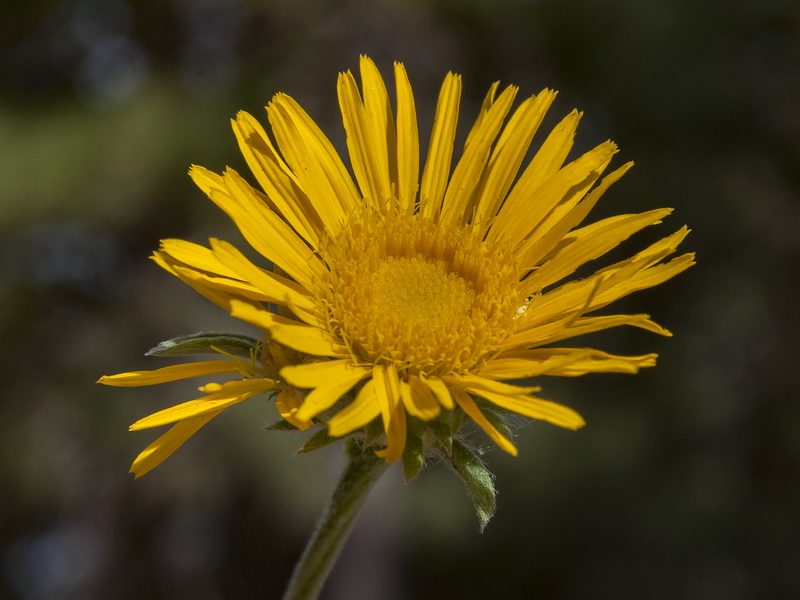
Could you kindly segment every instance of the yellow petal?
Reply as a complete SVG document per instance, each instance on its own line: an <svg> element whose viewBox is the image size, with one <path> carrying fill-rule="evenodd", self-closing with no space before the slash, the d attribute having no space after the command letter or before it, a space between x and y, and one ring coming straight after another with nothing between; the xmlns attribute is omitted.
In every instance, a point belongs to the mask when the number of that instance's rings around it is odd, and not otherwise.
<svg viewBox="0 0 800 600"><path fill-rule="evenodd" d="M244 302L249 301L246 297L231 293L226 289L211 285L201 277L198 277L196 271L188 271L180 263L176 263L172 257L162 252L156 251L150 258L161 267L188 285L196 291L214 303L228 311L230 310L231 299L236 298Z"/></svg>
<svg viewBox="0 0 800 600"><path fill-rule="evenodd" d="M374 387L374 379L369 379L359 391L354 401L349 404L328 421L328 432L330 436L337 437L345 435L368 424L381 413Z"/></svg>
<svg viewBox="0 0 800 600"><path fill-rule="evenodd" d="M352 166L365 200L373 202L376 207L382 207L386 201L394 196L393 187L396 183L396 139L390 104L385 85L374 63L367 56L362 56L360 62L363 93L363 102L354 78L350 72L341 74L339 78L339 98Z"/></svg>
<svg viewBox="0 0 800 600"><path fill-rule="evenodd" d="M582 359L587 353L580 348L568 354L552 353L548 347L543 349L505 351L481 368L477 375L491 379L522 379L547 374L555 369Z"/></svg>
<svg viewBox="0 0 800 600"><path fill-rule="evenodd" d="M530 237L525 243L523 248L517 254L520 258L520 264L532 268L540 264L544 256L548 254L567 233L582 222L609 187L618 180L633 166L634 162L628 162L601 179L597 186L592 189L579 203L564 205L564 211L553 211L548 217L546 227L539 227L539 235Z"/></svg>
<svg viewBox="0 0 800 600"><path fill-rule="evenodd" d="M447 385L440 379L432 377L431 378L427 378L421 375L421 379L430 389L438 401L445 409L449 410L453 408L454 404L451 394Z"/></svg>
<svg viewBox="0 0 800 600"><path fill-rule="evenodd" d="M477 203L475 221L481 223L489 223L489 219L495 215L517 176L522 162L536 132L557 93L544 89L541 93L526 100L520 105L505 126L489 161L486 180Z"/></svg>
<svg viewBox="0 0 800 600"><path fill-rule="evenodd" d="M346 136L346 141L354 173L365 201L376 207L381 206L391 195L388 168L388 156L385 144L381 147L371 129L371 124L364 108L355 79L350 71L339 74L338 87L339 100Z"/></svg>
<svg viewBox="0 0 800 600"><path fill-rule="evenodd" d="M311 326L276 315L264 309L235 300L231 304L231 315L254 325L270 333L271 338L284 345L304 353L319 356L336 356L349 354L347 349L339 343L331 341L328 333L316 327Z"/></svg>
<svg viewBox="0 0 800 600"><path fill-rule="evenodd" d="M340 360L324 360L317 362L295 365L286 366L281 369L280 374L281 378L290 384L300 388L314 388L324 384L334 378L344 373L350 372L357 368L353 366L351 359L344 359Z"/></svg>
<svg viewBox="0 0 800 600"><path fill-rule="evenodd" d="M285 420L301 430L305 430L312 426L310 422L300 420L295 418L295 414L302 404L304 400L296 388L288 388L281 391L276 398L276 407L281 415Z"/></svg>
<svg viewBox="0 0 800 600"><path fill-rule="evenodd" d="M390 100L384 81L375 63L365 55L360 55L360 71L362 83L364 105L366 113L368 129L372 140L371 145L387 158L381 170L389 169L385 174L386 180L392 184L396 184L396 158L393 151L388 150L396 148L396 135ZM391 195L392 189L384 190ZM382 174L381 181L385 178Z"/></svg>
<svg viewBox="0 0 800 600"><path fill-rule="evenodd" d="M198 165L192 165L189 171L189 175L193 181L207 196L211 197L212 193L227 193L227 188L222 176Z"/></svg>
<svg viewBox="0 0 800 600"><path fill-rule="evenodd" d="M234 298L252 300L258 303L266 302L279 304L283 304L287 302L285 297L279 297L264 292L250 283L232 279L207 275L191 269L176 266L174 271L183 276L184 281L191 281L196 284L197 289L213 290L226 298L225 303L226 307L230 307L230 300Z"/></svg>
<svg viewBox="0 0 800 600"><path fill-rule="evenodd" d="M309 289L315 278L325 273L325 268L303 239L278 215L268 207L256 191L237 173L231 169L227 169L224 178L227 188L227 193L212 194L211 199L221 207L230 216L249 243L264 256L280 267L301 285Z"/></svg>
<svg viewBox="0 0 800 600"><path fill-rule="evenodd" d="M334 147L316 124L294 100L285 94L277 94L267 107L268 116L279 148L306 195L312 203L326 230L333 237L340 232L345 218L360 201L361 197Z"/></svg>
<svg viewBox="0 0 800 600"><path fill-rule="evenodd" d="M232 298L245 298L259 302L270 302L275 303L279 301L285 302L285 298L280 298L266 293L249 283L236 279L211 275L186 267L174 265L173 270L185 281L192 281L197 289L213 290L225 298L226 308Z"/></svg>
<svg viewBox="0 0 800 600"><path fill-rule="evenodd" d="M232 123L241 151L251 170L270 201L296 231L315 248L318 246L319 238L323 231L323 226L318 214L298 183L297 179L274 148L266 132L253 116L242 111Z"/></svg>
<svg viewBox="0 0 800 600"><path fill-rule="evenodd" d="M569 338L624 325L638 327L665 336L672 336L670 332L651 320L649 315L642 314L634 315L612 315L597 317L582 317L567 324L563 323L550 324L514 334L504 344L508 348L528 347L549 344Z"/></svg>
<svg viewBox="0 0 800 600"><path fill-rule="evenodd" d="M518 244L526 238L538 239L542 231L547 231L550 224L546 217L560 205L564 211L578 203L598 179L618 149L612 142L606 142L566 165L535 190L535 203L530 201L525 206L525 219L519 219L520 212L513 212L507 203L502 207L495 223L490 231L487 240L503 240L509 244Z"/></svg>
<svg viewBox="0 0 800 600"><path fill-rule="evenodd" d="M669 214L673 209L658 209L640 214L614 216L574 231L562 239L559 249L549 257L530 277L530 292L534 293L572 274L577 268L589 261L604 255L633 234L650 225L660 223L662 218Z"/></svg>
<svg viewBox="0 0 800 600"><path fill-rule="evenodd" d="M388 367L378 366L373 367L373 378L375 382L375 393L382 415L387 442L387 448L376 452L378 456L383 457L387 463L392 464L398 460L402 455L405 447L407 430L406 415L400 396L399 381L394 365L390 364Z"/></svg>
<svg viewBox="0 0 800 600"><path fill-rule="evenodd" d="M140 430L167 424L226 408L256 395L275 388L275 382L270 379L247 379L244 380L206 386L200 390L210 392L206 396L177 405L157 412L136 422L130 426L130 430Z"/></svg>
<svg viewBox="0 0 800 600"><path fill-rule="evenodd" d="M396 195L401 207L408 209L414 206L419 183L419 135L416 111L413 93L406 71L402 63L395 62L394 67L396 85L397 125L397 150L396 148L398 177Z"/></svg>
<svg viewBox="0 0 800 600"><path fill-rule="evenodd" d="M572 147L574 136L582 114L573 110L550 133L534 157L525 169L506 199L498 214L498 218L493 226L488 239L494 239L518 219L520 214L525 214L525 222L531 228L535 226L544 218L552 207L540 205L538 198L533 202L534 195L543 184L558 172Z"/></svg>
<svg viewBox="0 0 800 600"><path fill-rule="evenodd" d="M282 268L301 284L307 287L316 275L322 274L322 267L318 259L303 241L275 212L270 209L256 191L251 187L234 171L229 169L222 178L215 176L215 185L211 186L205 184L214 174L201 167L193 166L189 173L197 185L206 192L210 199L232 219L252 247L264 256Z"/></svg>
<svg viewBox="0 0 800 600"><path fill-rule="evenodd" d="M423 172L419 199L422 216L431 217L439 210L448 182L459 110L461 87L461 80L460 76L448 73L443 83L438 100L425 166Z"/></svg>
<svg viewBox="0 0 800 600"><path fill-rule="evenodd" d="M369 375L371 370L366 367L354 367L350 361L346 360L326 361L297 366L285 367L281 371L281 376L290 383L299 387L310 387L314 388L306 397L302 405L295 414L295 418L300 421L310 422L313 417L334 405L337 401L360 381Z"/></svg>
<svg viewBox="0 0 800 600"><path fill-rule="evenodd" d="M226 373L236 373L240 371L238 363L232 360L217 360L213 361L202 361L168 366L155 370L130 372L101 377L97 382L105 385L123 387L134 387L151 385L195 377L214 375Z"/></svg>
<svg viewBox="0 0 800 600"><path fill-rule="evenodd" d="M210 249L201 245L178 239L165 239L160 242L159 251L168 255L173 259L182 263L191 268L224 277L236 279L238 278L237 274L220 262Z"/></svg>
<svg viewBox="0 0 800 600"><path fill-rule="evenodd" d="M583 426L585 422L579 414L570 408L556 403L531 396L510 396L493 392L487 390L467 387L467 390L503 408L531 418L542 420L558 426L574 430Z"/></svg>
<svg viewBox="0 0 800 600"><path fill-rule="evenodd" d="M541 306L537 307L537 318L543 318L548 314L552 314L567 303L577 300L585 287L597 280L601 281L597 291L582 312L587 313L600 309L631 293L657 285L682 272L694 264L694 254L683 255L669 262L650 266L669 251L664 250L661 256L625 261L621 266L599 271L593 276L579 282L570 288L563 286L565 293L561 293L561 287L545 295Z"/></svg>
<svg viewBox="0 0 800 600"><path fill-rule="evenodd" d="M519 350L502 353L485 366L477 373L481 376L495 379L519 379L542 375L557 376L575 376L591 373L607 372L636 373L641 368L654 366L657 354L649 354L638 356L619 356L588 348L540 348L531 350Z"/></svg>
<svg viewBox="0 0 800 600"><path fill-rule="evenodd" d="M582 359L559 366L545 374L553 376L578 376L590 373L621 373L634 374L638 372L640 368L652 367L656 365L657 354L653 353L639 356L616 356L599 351L595 351Z"/></svg>
<svg viewBox="0 0 800 600"><path fill-rule="evenodd" d="M409 415L417 417L425 421L431 420L439 415L441 408L439 403L428 386L415 376L411 376L408 381L401 381L400 386L401 398Z"/></svg>
<svg viewBox="0 0 800 600"><path fill-rule="evenodd" d="M472 420L483 429L492 440L504 451L514 456L518 454L517 448L494 427L487 419L469 395L461 389L453 389L453 395L457 403Z"/></svg>
<svg viewBox="0 0 800 600"><path fill-rule="evenodd" d="M532 386L522 387L508 384L488 379L472 374L464 374L460 375L450 375L441 377L443 381L451 385L460 386L471 391L487 391L512 396L523 396L531 393L540 391L540 387Z"/></svg>
<svg viewBox="0 0 800 600"><path fill-rule="evenodd" d="M196 432L203 426L220 413L221 409L195 417L184 420L176 424L138 455L131 467L130 471L137 479L160 464L173 453Z"/></svg>
<svg viewBox="0 0 800 600"><path fill-rule="evenodd" d="M591 276L581 280L571 281L539 297L529 306L517 327L518 333L511 337L525 336L524 332L532 328L541 326L554 332L559 322L569 324L582 314L597 310L634 291L655 285L683 271L693 264L693 254L688 254L663 265L653 266L672 252L687 233L688 229L684 228L654 244L630 259L625 260L600 270ZM652 279L647 271L655 268Z"/></svg>
<svg viewBox="0 0 800 600"><path fill-rule="evenodd" d="M595 310L603 307L631 293L658 285L684 271L695 264L695 253L690 253L678 257L666 263L659 264L640 271L626 280L621 282L608 290L598 295L590 310Z"/></svg>
<svg viewBox="0 0 800 600"><path fill-rule="evenodd" d="M493 144L510 109L518 89L514 86L508 86L491 107L469 140L449 182L442 206L442 221L448 223L460 223L469 216L466 209L473 201L473 195L477 190Z"/></svg>
<svg viewBox="0 0 800 600"><path fill-rule="evenodd" d="M495 102L497 90L499 89L500 81L495 81L490 86L482 102L480 109L472 126L465 142L465 147L468 146L483 122Z"/></svg>
<svg viewBox="0 0 800 600"><path fill-rule="evenodd" d="M680 244L691 231L685 226L672 234L658 241L632 257L631 261L635 263L641 260L647 260L647 266L654 264L675 251Z"/></svg>
<svg viewBox="0 0 800 600"><path fill-rule="evenodd" d="M274 273L259 268L251 262L231 244L221 240L210 239L212 250L216 258L242 279L252 284L258 289L272 298L271 302L286 305L291 303L307 310L314 310L316 306L305 288L290 280Z"/></svg>

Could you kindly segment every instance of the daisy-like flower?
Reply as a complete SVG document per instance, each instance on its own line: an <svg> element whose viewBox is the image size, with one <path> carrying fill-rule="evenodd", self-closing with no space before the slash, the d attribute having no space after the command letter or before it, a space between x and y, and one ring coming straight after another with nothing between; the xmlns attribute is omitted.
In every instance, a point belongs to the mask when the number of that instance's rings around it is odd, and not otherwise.
<svg viewBox="0 0 800 600"><path fill-rule="evenodd" d="M602 256L640 229L661 222L670 208L617 216L584 225L587 215L605 191L631 167L630 162L602 177L618 148L609 141L566 163L581 113L573 111L547 133L529 163L522 163L556 92L545 90L512 108L518 88L492 86L453 168L461 88L461 77L448 73L441 88L423 168L413 91L402 63L394 65L396 99L394 106L374 62L363 56L360 65L361 89L351 72L339 74L338 93L353 177L324 133L291 97L278 93L266 108L274 141L254 117L242 111L232 123L241 151L261 189L257 189L231 168L219 175L196 165L189 172L194 181L235 223L251 246L266 259L260 267L227 242L211 239L210 248L179 240L166 240L154 257L157 263L242 320L262 329L268 346L296 353L275 372L257 372L258 356L244 369L241 362L215 361L175 367L187 375L239 371L244 379L206 389L210 396L145 419L144 427L180 420L169 442L174 447L220 410L220 396L229 404L280 385L285 393L278 406L283 418L302 430L321 420L333 438L381 425L377 453L390 464L400 459L409 441L444 423L452 430L466 414L504 451L517 454L498 415L508 411L575 430L585 423L573 409L535 396L539 387L521 387L506 381L545 375L574 376L597 372L633 372L655 364L656 355L618 356L590 348L559 346L562 340L624 324L664 335L671 335L644 314L594 314L598 310L632 292L660 284L694 264L692 253L666 261L689 231L684 227L626 260L604 267L586 278L569 280L578 268Z"/></svg>

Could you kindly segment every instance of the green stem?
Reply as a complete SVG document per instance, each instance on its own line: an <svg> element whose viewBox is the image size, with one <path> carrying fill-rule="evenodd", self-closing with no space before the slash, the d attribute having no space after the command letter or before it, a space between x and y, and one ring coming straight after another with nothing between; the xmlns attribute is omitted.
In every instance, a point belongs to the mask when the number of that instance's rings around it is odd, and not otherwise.
<svg viewBox="0 0 800 600"><path fill-rule="evenodd" d="M372 452L349 455L350 461L341 476L294 571L283 600L313 600L317 597L341 549L351 530L356 517L365 499L373 485L388 466L384 460L375 456Z"/></svg>

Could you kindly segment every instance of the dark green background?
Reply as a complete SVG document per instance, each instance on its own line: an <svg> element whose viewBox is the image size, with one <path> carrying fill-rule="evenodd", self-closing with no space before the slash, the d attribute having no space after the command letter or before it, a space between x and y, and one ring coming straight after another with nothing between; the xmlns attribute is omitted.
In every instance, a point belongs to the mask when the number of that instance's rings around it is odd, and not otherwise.
<svg viewBox="0 0 800 600"><path fill-rule="evenodd" d="M394 468L374 491L323 598L331 600L431 598L704 599L792 598L800 596L800 435L798 266L800 247L800 4L790 0L465 0L136 1L67 0L59 2L4 3L0 17L0 482L0 597L15 599L277 599L342 462L338 449L294 457L302 437L260 429L276 417L273 406L258 398L225 412L157 470L135 483L126 468L156 433L126 433L128 424L152 411L193 397L193 383L126 390L96 386L98 375L167 364L142 353L162 339L203 329L249 331L146 259L161 237L181 237L202 243L212 235L240 243L240 235L184 175L190 163L245 170L227 120L241 108L256 113L279 90L295 96L343 149L334 82L338 71L357 67L359 53L368 53L387 74L394 59L406 62L426 132L440 82L448 69L464 74L463 122L471 120L490 82L516 83L525 96L548 86L561 90L549 124L575 106L586 111L575 149L582 152L611 137L637 165L603 200L594 217L673 206L677 213L624 246L628 255L686 223L694 230L684 246L698 252L698 265L672 282L622 301L615 311L646 312L676 333L670 340L632 329L576 341L620 353L659 352L659 366L635 376L595 375L573 380L543 379L544 395L578 408L589 424L577 434L536 422L520 428L516 460L493 448L486 456L500 489L497 514L483 535L456 478L436 463L408 487Z"/></svg>

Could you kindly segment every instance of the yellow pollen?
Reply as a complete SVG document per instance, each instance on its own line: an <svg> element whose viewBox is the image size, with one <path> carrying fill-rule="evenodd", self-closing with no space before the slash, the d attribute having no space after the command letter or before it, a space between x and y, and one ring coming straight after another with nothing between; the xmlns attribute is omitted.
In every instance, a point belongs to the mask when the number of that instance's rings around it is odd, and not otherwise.
<svg viewBox="0 0 800 600"><path fill-rule="evenodd" d="M367 286L370 290L376 310L385 312L384 318L408 323L410 325L422 325L434 329L449 325L455 320L470 313L475 297L472 284L456 274L448 271L446 264L442 261L428 261L418 256L410 258L389 256L383 261Z"/></svg>

